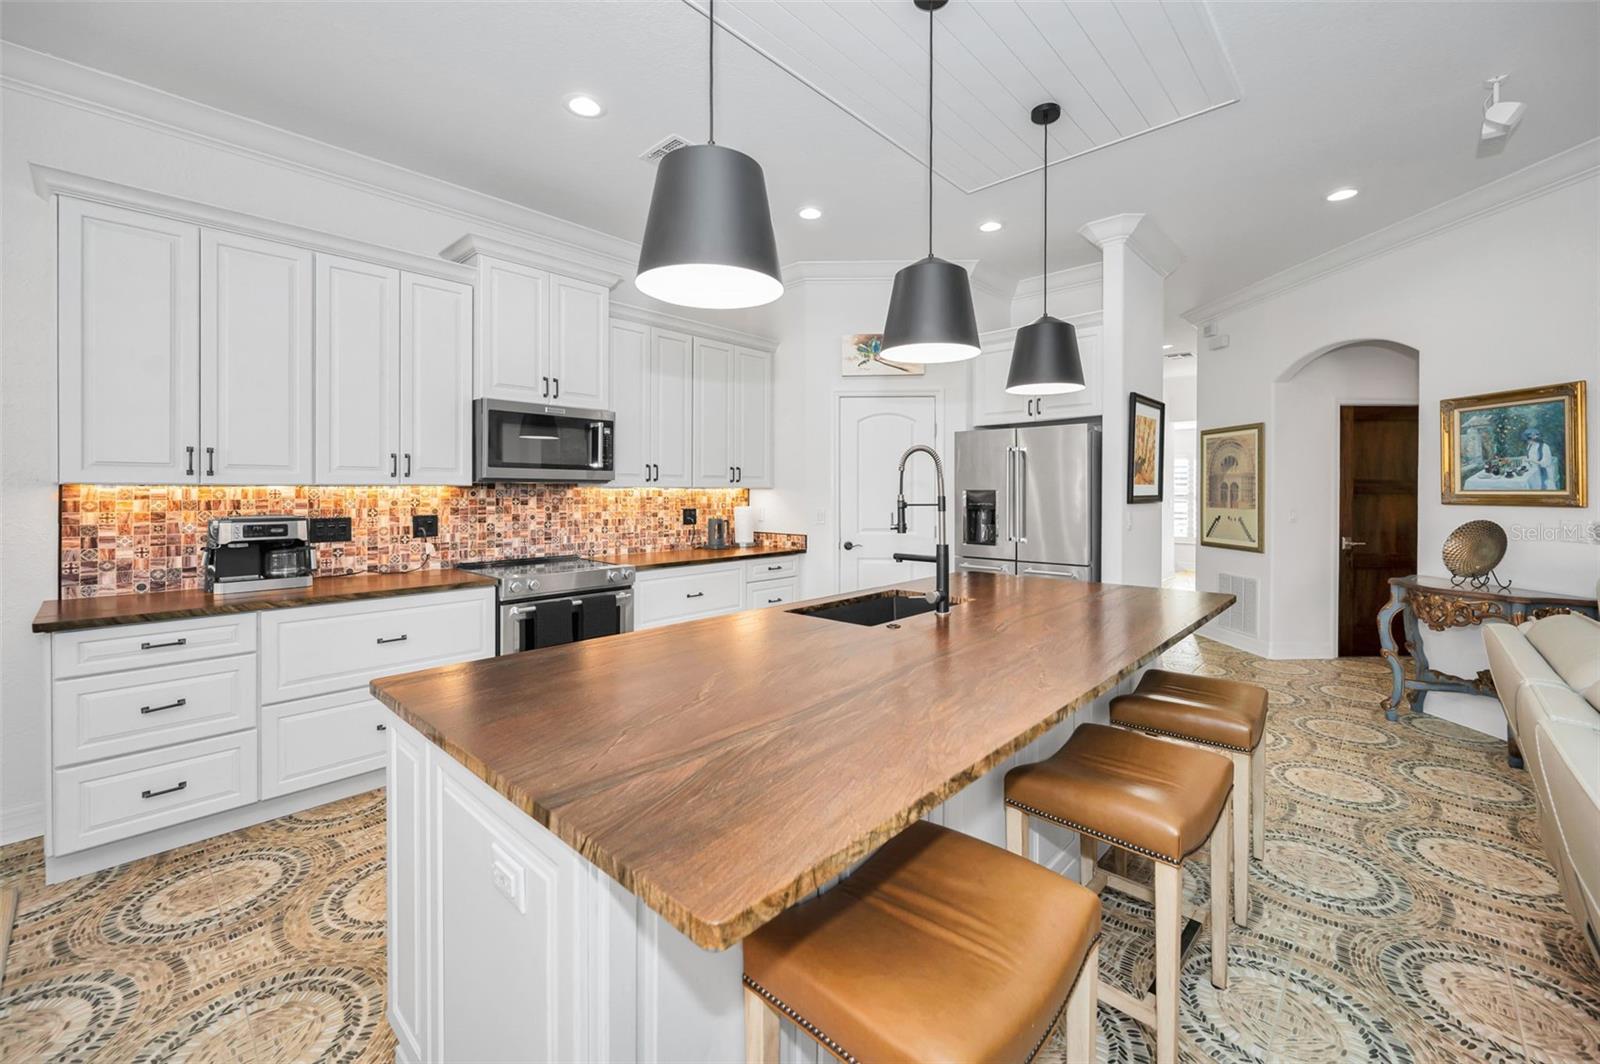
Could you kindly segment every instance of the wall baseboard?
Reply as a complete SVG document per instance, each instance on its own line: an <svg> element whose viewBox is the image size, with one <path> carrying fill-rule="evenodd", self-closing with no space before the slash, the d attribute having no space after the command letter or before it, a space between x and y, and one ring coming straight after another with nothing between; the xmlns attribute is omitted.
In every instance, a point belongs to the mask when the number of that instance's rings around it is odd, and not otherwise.
<svg viewBox="0 0 1600 1064"><path fill-rule="evenodd" d="M1301 642L1274 642L1270 644L1267 656L1272 659L1327 660L1338 657L1336 646L1331 646L1322 641L1303 641Z"/></svg>
<svg viewBox="0 0 1600 1064"><path fill-rule="evenodd" d="M0 813L0 845L7 845L43 835L45 826L44 805L43 801L13 804Z"/></svg>
<svg viewBox="0 0 1600 1064"><path fill-rule="evenodd" d="M1198 634L1206 638L1263 658L1270 657L1267 645L1259 638L1223 629L1214 621L1199 630Z"/></svg>

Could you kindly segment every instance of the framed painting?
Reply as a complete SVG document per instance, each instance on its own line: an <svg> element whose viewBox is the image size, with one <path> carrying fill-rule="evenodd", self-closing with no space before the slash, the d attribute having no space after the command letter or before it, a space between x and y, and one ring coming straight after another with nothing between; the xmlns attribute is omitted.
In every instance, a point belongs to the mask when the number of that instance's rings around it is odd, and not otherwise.
<svg viewBox="0 0 1600 1064"><path fill-rule="evenodd" d="M1264 553L1264 423L1203 430L1200 434L1201 494L1200 545Z"/></svg>
<svg viewBox="0 0 1600 1064"><path fill-rule="evenodd" d="M1587 503L1586 382L1576 381L1562 384L1441 400L1441 501L1446 504L1584 507Z"/></svg>
<svg viewBox="0 0 1600 1064"><path fill-rule="evenodd" d="M1127 503L1162 502L1164 485L1165 403L1134 393L1130 393L1128 431L1128 475Z"/></svg>
<svg viewBox="0 0 1600 1064"><path fill-rule="evenodd" d="M841 372L842 376L923 376L926 368L920 364L901 363L881 358L882 334L867 334L850 334L843 337Z"/></svg>

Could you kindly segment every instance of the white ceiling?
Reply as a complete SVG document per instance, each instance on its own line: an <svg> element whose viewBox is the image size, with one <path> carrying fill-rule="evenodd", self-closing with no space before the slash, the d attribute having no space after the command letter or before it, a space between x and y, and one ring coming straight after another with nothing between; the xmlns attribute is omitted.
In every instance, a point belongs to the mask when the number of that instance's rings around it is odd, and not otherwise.
<svg viewBox="0 0 1600 1064"><path fill-rule="evenodd" d="M1169 308L1182 312L1600 134L1600 5L1589 3L1329 3L1097 4L956 0L940 14L936 50L942 75L936 251L970 261L999 284L1038 272L1038 176L963 191L1030 166L1039 142L1027 112L1046 93L1056 94L1076 123L1057 123L1056 158L1236 95L1240 101L1099 149L1052 168L1051 268L1094 261L1097 252L1075 235L1083 221L1131 210L1149 213L1187 256L1169 282ZM668 134L705 137L705 21L685 0L518 3L7 3L0 5L3 38L634 240L641 233L654 171L637 156ZM747 42L723 35L718 48L718 141L748 151L765 165L783 261L834 259L911 260L926 248L920 99L925 25L909 0L719 3L718 12ZM1504 72L1506 96L1528 103L1527 120L1497 153L1481 153L1477 133L1483 78ZM605 117L587 122L564 111L565 96L588 91L608 107ZM1332 206L1323 194L1346 183L1362 188L1359 198ZM807 202L824 208L821 222L802 223L793 212ZM979 234L976 224L991 217L1007 223L1001 233Z"/></svg>

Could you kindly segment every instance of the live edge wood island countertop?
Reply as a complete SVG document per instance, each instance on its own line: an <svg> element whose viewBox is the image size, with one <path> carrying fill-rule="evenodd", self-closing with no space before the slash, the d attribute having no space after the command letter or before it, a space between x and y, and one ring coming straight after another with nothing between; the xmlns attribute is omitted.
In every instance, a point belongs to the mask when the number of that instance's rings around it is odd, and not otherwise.
<svg viewBox="0 0 1600 1064"><path fill-rule="evenodd" d="M756 610L377 680L370 690L399 716L705 949L728 948L889 839L919 817L1227 608L1233 596L982 574L955 574L951 615L927 613L899 621L900 628L865 627L774 609Z"/></svg>

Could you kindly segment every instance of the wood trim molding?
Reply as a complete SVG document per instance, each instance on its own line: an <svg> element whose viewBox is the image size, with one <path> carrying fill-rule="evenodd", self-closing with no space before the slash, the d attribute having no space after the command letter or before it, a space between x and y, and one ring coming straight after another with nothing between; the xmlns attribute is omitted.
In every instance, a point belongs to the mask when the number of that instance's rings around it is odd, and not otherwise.
<svg viewBox="0 0 1600 1064"><path fill-rule="evenodd" d="M775 353L780 343L776 338L747 332L633 304L620 302L614 298L610 302L611 319L682 332L704 338Z"/></svg>
<svg viewBox="0 0 1600 1064"><path fill-rule="evenodd" d="M623 279L619 273L592 267L551 251L549 247L531 246L468 233L441 251L441 257L452 262L466 263L475 256L482 255L560 274L569 277L614 289Z"/></svg>
<svg viewBox="0 0 1600 1064"><path fill-rule="evenodd" d="M1038 299L1048 283L1048 292L1052 297L1069 292L1103 285L1103 263L1095 262L1080 266L1054 270L1048 276L1048 280L1041 274L1023 278L1016 287L1013 299Z"/></svg>
<svg viewBox="0 0 1600 1064"><path fill-rule="evenodd" d="M29 165L35 190L44 200L56 195L117 206L208 227L410 271L469 284L476 282L475 269L441 259L355 240L139 188L77 174L33 163Z"/></svg>
<svg viewBox="0 0 1600 1064"><path fill-rule="evenodd" d="M1141 213L1121 213L1085 223L1078 231L1080 236L1103 251L1107 245L1123 243L1137 256L1164 277L1169 276L1184 260L1183 253L1159 227L1149 215Z"/></svg>
<svg viewBox="0 0 1600 1064"><path fill-rule="evenodd" d="M897 272L908 264L907 260L880 260L805 260L783 264L782 273L786 282L833 283L857 284L865 282L891 282ZM1007 301L1014 299L1014 291L979 275L980 260L966 259L952 261L966 269L973 289L991 297Z"/></svg>
<svg viewBox="0 0 1600 1064"><path fill-rule="evenodd" d="M1190 308L1180 316L1196 326L1260 303L1307 284L1381 256L1600 174L1600 137L1585 142L1317 256L1287 268L1225 296Z"/></svg>
<svg viewBox="0 0 1600 1064"><path fill-rule="evenodd" d="M1102 328L1104 315L1102 310L1097 310L1078 315L1063 316L1062 320L1070 322L1078 330L1098 330ZM1003 341L1008 344L1012 342L1015 334L1023 325L1014 325L1005 328L985 331L980 334L980 344L985 347L994 342Z"/></svg>

